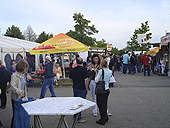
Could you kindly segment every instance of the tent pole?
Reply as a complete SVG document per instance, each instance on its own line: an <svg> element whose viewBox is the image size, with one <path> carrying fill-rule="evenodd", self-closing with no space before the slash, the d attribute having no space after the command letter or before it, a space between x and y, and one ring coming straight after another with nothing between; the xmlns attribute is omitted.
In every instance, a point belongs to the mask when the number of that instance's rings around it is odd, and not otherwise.
<svg viewBox="0 0 170 128"><path fill-rule="evenodd" d="M63 76L65 79L65 73L64 60L64 54L63 52L61 58L62 62L63 72Z"/></svg>

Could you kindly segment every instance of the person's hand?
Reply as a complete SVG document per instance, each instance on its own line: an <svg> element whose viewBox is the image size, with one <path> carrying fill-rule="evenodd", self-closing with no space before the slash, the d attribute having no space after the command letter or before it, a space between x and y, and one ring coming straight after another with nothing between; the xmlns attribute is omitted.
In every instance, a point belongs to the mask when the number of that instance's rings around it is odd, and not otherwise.
<svg viewBox="0 0 170 128"><path fill-rule="evenodd" d="M21 98L22 97L26 96L25 95L23 91L20 93Z"/></svg>
<svg viewBox="0 0 170 128"><path fill-rule="evenodd" d="M41 77L41 75L38 76Z"/></svg>
<svg viewBox="0 0 170 128"><path fill-rule="evenodd" d="M94 74L97 74L97 69L92 70L96 73Z"/></svg>

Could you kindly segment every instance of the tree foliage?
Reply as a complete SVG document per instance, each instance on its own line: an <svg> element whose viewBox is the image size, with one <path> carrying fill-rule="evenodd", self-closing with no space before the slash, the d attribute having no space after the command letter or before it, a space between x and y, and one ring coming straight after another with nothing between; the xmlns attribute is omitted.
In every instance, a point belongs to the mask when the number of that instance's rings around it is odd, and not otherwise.
<svg viewBox="0 0 170 128"><path fill-rule="evenodd" d="M73 18L75 22L75 27L74 25L75 30L73 31L71 30L65 34L75 39L88 46L94 46L95 44L96 39L91 37L91 35L95 35L94 34L99 32L95 27L94 25L90 25L92 26L88 25L92 22L89 20L85 19L83 14L79 13L74 13Z"/></svg>
<svg viewBox="0 0 170 128"><path fill-rule="evenodd" d="M33 29L29 24L27 27L27 30L24 31L25 39L26 40L31 41L35 41L36 39L36 35L33 30Z"/></svg>
<svg viewBox="0 0 170 128"><path fill-rule="evenodd" d="M120 54L118 48L114 47L113 49L112 47L112 53L116 55L119 55Z"/></svg>
<svg viewBox="0 0 170 128"><path fill-rule="evenodd" d="M107 44L109 44L105 42L107 41L103 39L99 41L94 41L96 42L96 46L94 47L98 47L107 48Z"/></svg>
<svg viewBox="0 0 170 128"><path fill-rule="evenodd" d="M128 41L127 44L127 49L129 50L133 50L131 49L138 51L144 51L144 50L148 51L150 47L149 44L149 39L153 38L151 37L152 33L146 33L150 31L148 23L148 21L144 22L146 23L141 23L141 28L135 29L133 36L129 39L131 39L131 41ZM148 42L144 44L139 44L137 40L137 34L146 34L147 36L147 40Z"/></svg>
<svg viewBox="0 0 170 128"><path fill-rule="evenodd" d="M36 42L41 43L53 37L53 34L48 34L50 33L46 34L45 31L43 31L38 37L36 40Z"/></svg>
<svg viewBox="0 0 170 128"><path fill-rule="evenodd" d="M5 34L3 35L7 36L21 39L24 39L24 35L22 35L22 31L21 33L20 28L13 25L11 26L13 27L8 27L8 29L7 29Z"/></svg>

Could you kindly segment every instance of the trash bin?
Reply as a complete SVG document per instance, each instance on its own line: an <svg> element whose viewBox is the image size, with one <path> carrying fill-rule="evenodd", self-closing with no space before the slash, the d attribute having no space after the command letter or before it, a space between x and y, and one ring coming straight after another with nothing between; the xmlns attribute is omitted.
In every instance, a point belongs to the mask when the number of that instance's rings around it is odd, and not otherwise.
<svg viewBox="0 0 170 128"><path fill-rule="evenodd" d="M30 97L29 96L27 101L22 101L22 98L18 99L17 98L14 102L14 120L13 127L16 128L30 128L30 115L27 114L27 113L21 105L21 104L26 103L32 101L33 101L34 98Z"/></svg>

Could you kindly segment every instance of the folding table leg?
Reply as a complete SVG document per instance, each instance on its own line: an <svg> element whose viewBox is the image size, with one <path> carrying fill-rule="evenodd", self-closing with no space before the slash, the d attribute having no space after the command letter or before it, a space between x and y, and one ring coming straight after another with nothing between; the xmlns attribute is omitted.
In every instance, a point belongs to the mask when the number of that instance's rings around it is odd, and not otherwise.
<svg viewBox="0 0 170 128"><path fill-rule="evenodd" d="M61 115L61 117L58 124L57 128L61 128L62 123L64 120L65 115Z"/></svg>
<svg viewBox="0 0 170 128"><path fill-rule="evenodd" d="M40 128L42 128L42 124L40 119L38 115L34 115L34 127L37 128L37 122L39 127Z"/></svg>
<svg viewBox="0 0 170 128"><path fill-rule="evenodd" d="M63 121L64 120L65 127L68 128L69 128L67 123L64 117Z"/></svg>
<svg viewBox="0 0 170 128"><path fill-rule="evenodd" d="M75 118L73 123L72 128L75 128L76 123L80 113L77 113L76 117Z"/></svg>

